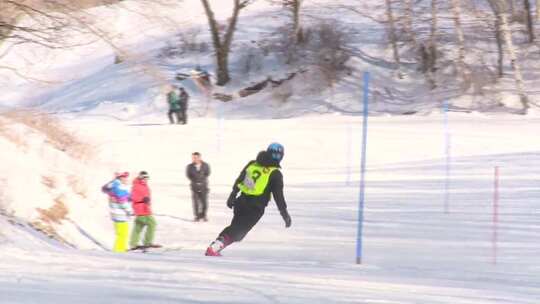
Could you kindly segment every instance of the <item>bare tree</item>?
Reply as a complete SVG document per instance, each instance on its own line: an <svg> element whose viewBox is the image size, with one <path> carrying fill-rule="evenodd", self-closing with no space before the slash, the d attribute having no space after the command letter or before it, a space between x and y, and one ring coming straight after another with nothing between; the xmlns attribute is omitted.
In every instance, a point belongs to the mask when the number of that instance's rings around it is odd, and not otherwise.
<svg viewBox="0 0 540 304"><path fill-rule="evenodd" d="M232 42L239 16L241 10L250 4L254 0L233 0L234 4L232 16L229 18L229 22L224 35L221 34L220 28L208 0L201 0L205 10L208 20L211 34L216 56L217 72L217 83L215 84L222 86L229 82L231 78L230 79L228 64L228 60Z"/></svg>
<svg viewBox="0 0 540 304"><path fill-rule="evenodd" d="M28 4L23 1L0 0L0 42L9 39L15 44L19 44L30 43L37 44L51 48L56 48L61 46L62 39L60 32L70 24L69 20L62 15L52 13L42 7ZM21 25L19 21L26 17L30 17L34 21L29 25Z"/></svg>
<svg viewBox="0 0 540 304"><path fill-rule="evenodd" d="M12 51L17 45L26 44L34 44L43 46L49 48L62 48L65 44L63 40L62 31L70 25L70 20L61 14L54 13L43 7L31 2L6 0L0 0L0 45L9 40L11 44L0 53L0 58L4 57ZM0 70L6 70L24 79L33 81L48 82L25 74L15 67L9 66L2 64ZM29 18L32 22L22 23L20 21L25 18ZM49 6L55 4L54 0L50 0Z"/></svg>
<svg viewBox="0 0 540 304"><path fill-rule="evenodd" d="M300 43L304 41L303 32L300 16L301 8L303 1L304 0L283 0L284 2L284 6L288 7L292 11L293 21L293 30L295 34L295 39L296 43Z"/></svg>
<svg viewBox="0 0 540 304"><path fill-rule="evenodd" d="M536 19L539 20L540 20L540 0L536 0Z"/></svg>
<svg viewBox="0 0 540 304"><path fill-rule="evenodd" d="M269 2L276 5L280 5L286 9L290 11L292 18L292 32L295 36L293 41L298 44L304 42L304 32L301 20L301 14L302 6L305 0L267 0Z"/></svg>
<svg viewBox="0 0 540 304"><path fill-rule="evenodd" d="M512 15L514 15L515 11L515 0L508 0L509 4L509 8L511 16Z"/></svg>
<svg viewBox="0 0 540 304"><path fill-rule="evenodd" d="M17 20L20 13L16 11L16 6L9 5L2 0L0 0L0 43L8 37L10 36L13 30L13 26L17 23Z"/></svg>
<svg viewBox="0 0 540 304"><path fill-rule="evenodd" d="M504 74L503 66L504 64L504 52L503 41L501 25L501 19L496 16L495 19L495 35L498 53L498 65L497 69L499 78L502 78Z"/></svg>
<svg viewBox="0 0 540 304"><path fill-rule="evenodd" d="M386 6L386 14L388 22L389 28L389 37L390 43L392 46L393 53L394 59L397 65L398 73L398 77L400 78L402 77L400 69L401 67L400 57L397 42L396 30L395 21L393 13L392 2L391 0L385 0Z"/></svg>
<svg viewBox="0 0 540 304"><path fill-rule="evenodd" d="M461 5L460 0L452 0L451 2L453 15L453 19L457 38L458 46L458 73L465 82L465 41L463 29L461 19Z"/></svg>
<svg viewBox="0 0 540 304"><path fill-rule="evenodd" d="M409 37L414 47L418 46L417 45L416 33L415 32L413 26L414 11L413 10L413 0L402 0L402 4L404 8L404 17L405 31Z"/></svg>
<svg viewBox="0 0 540 304"><path fill-rule="evenodd" d="M121 48L114 37L119 35L114 29L102 27L95 22L98 17L84 11L85 8L101 4L111 4L118 0L84 0L80 1L54 0L21 1L13 0L0 0L0 45L3 40L9 40L10 46L0 53L0 58L13 50L17 46L21 44L34 44L53 49L67 48L90 44L99 40L105 43L120 57L127 60L129 64L136 66L146 74L154 78L160 82L167 83L168 79L160 69L147 63L140 59L141 54L136 54L128 48ZM7 70L22 78L33 81L48 82L24 74L16 67L0 65L0 69ZM73 33L81 34L86 40L73 43L68 40ZM156 0L151 2L160 5L165 5L164 0ZM31 22L18 22L25 17ZM120 6L121 10L125 8Z"/></svg>
<svg viewBox="0 0 540 304"><path fill-rule="evenodd" d="M535 39L534 29L532 17L532 10L530 2L530 0L524 0L524 7L526 19L526 23L528 35L529 43L533 43Z"/></svg>
<svg viewBox="0 0 540 304"><path fill-rule="evenodd" d="M501 35L507 47L508 52L510 58L517 90L520 97L520 101L523 107L521 113L526 114L529 108L529 100L524 88L524 83L522 74L520 66L517 61L517 57L515 48L512 39L512 34L509 26L507 8L507 3L503 0L488 0L489 3L494 13L499 20L500 24Z"/></svg>
<svg viewBox="0 0 540 304"><path fill-rule="evenodd" d="M436 70L437 56L437 46L438 24L438 11L437 0L431 0L431 19L430 32L429 39L427 43L420 43L418 49L418 53L420 60L420 70L424 75L429 85L432 90L436 88L437 86L435 74Z"/></svg>
<svg viewBox="0 0 540 304"><path fill-rule="evenodd" d="M425 53L429 55L429 63L427 77L432 89L436 88L437 85L435 77L435 73L437 68L437 49L438 40L437 42L438 30L438 0L431 0L431 20L430 29L429 44L427 48L427 53Z"/></svg>

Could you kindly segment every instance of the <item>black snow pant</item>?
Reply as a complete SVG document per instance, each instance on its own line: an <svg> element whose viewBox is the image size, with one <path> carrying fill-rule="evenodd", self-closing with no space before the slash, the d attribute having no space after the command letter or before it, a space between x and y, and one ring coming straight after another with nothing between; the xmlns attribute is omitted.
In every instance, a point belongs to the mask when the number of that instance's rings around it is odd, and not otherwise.
<svg viewBox="0 0 540 304"><path fill-rule="evenodd" d="M181 110L169 110L168 115L169 120L171 124L173 124L175 123L174 116L176 117L176 123L180 123L182 121L181 116Z"/></svg>
<svg viewBox="0 0 540 304"><path fill-rule="evenodd" d="M184 106L181 111L181 119L182 117L181 122L182 120L183 124L187 124L187 118L188 120L187 114L187 110Z"/></svg>
<svg viewBox="0 0 540 304"><path fill-rule="evenodd" d="M207 217L208 203L208 190L198 191L196 191L192 190L192 198L193 210L195 218L196 219L206 219Z"/></svg>
<svg viewBox="0 0 540 304"><path fill-rule="evenodd" d="M222 231L219 236L228 239L233 242L238 242L242 240L247 234L257 223L264 214L264 207L246 201L239 198L235 204L234 209L234 215L231 224Z"/></svg>

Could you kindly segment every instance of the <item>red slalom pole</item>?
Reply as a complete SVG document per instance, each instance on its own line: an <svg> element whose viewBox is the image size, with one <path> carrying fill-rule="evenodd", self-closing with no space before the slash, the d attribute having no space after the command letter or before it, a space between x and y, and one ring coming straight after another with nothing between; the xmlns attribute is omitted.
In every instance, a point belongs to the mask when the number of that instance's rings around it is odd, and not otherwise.
<svg viewBox="0 0 540 304"><path fill-rule="evenodd" d="M497 250L498 234L499 202L499 184L500 175L498 165L494 169L494 181L493 204L493 216L492 220L493 224L492 229L492 262L495 266L497 263Z"/></svg>

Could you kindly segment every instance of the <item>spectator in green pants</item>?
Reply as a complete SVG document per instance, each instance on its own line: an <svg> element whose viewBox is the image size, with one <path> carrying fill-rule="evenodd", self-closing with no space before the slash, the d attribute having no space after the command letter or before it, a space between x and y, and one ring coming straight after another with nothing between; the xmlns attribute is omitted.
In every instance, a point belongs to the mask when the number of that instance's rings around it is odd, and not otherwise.
<svg viewBox="0 0 540 304"><path fill-rule="evenodd" d="M136 216L135 223L131 236L130 245L131 250L149 248L159 248L161 245L154 244L153 241L155 233L156 223L151 210L151 192L148 184L149 174L145 171L141 171L133 183L131 195L134 212ZM140 234L146 227L146 230L142 246L139 245Z"/></svg>

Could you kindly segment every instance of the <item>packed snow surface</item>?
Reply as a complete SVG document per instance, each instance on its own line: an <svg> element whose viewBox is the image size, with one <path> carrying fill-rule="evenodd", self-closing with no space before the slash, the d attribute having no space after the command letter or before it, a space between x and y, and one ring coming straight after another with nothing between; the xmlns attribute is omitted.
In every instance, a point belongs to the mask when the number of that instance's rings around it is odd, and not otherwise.
<svg viewBox="0 0 540 304"><path fill-rule="evenodd" d="M332 5L337 1L317 0L305 8L305 21L338 17L355 28L351 41L357 52L348 64L352 72L330 90L318 91L313 88L313 73L305 73L283 87L227 103L208 102L189 79L181 83L191 95L188 126L167 124L164 86L173 81L176 72L189 72L196 65L213 72L212 51L164 59L158 55L180 30L200 31L199 41L210 41L202 8L191 1L126 1L81 12L96 28L109 31L109 42L67 31L68 42L82 46L52 50L30 45L2 45L0 51L13 48L1 62L23 74L49 82L29 81L4 70L0 75L0 111L23 107L54 114L89 150L84 160L51 143L51 135L16 121L0 120L0 303L119 303L288 303L453 304L539 303L540 296L540 151L538 107L525 116L450 113L447 129L438 107L453 94L427 95L422 79L415 74L401 81L391 76L393 68L383 26L343 9L319 10L319 4ZM274 140L286 146L283 167L286 198L293 224L288 230L272 202L261 221L242 242L229 246L218 259L203 256L206 247L231 220L232 212L224 205L240 169ZM111 254L110 250L114 237L105 196L99 188L111 179L113 172L128 170L133 175L142 170L149 171L156 219L158 223L156 241L172 250L143 253ZM229 94L272 75L279 78L291 71L269 59L262 63L261 70L246 76L240 66L251 44L275 34L288 19L266 1L258 1L242 13L231 59L234 80L228 87L215 89ZM371 111L368 139L362 265L355 265L360 177L362 86L360 80L364 71L373 73L370 94ZM195 150L212 166L209 223L193 223L191 200L185 168ZM69 211L49 226L66 244L51 240L30 226L58 201ZM217 0L212 3L220 23L226 22L231 6ZM127 52L125 63L113 64L115 52L110 43ZM498 206L494 207L495 167L500 173ZM390 116L382 113L404 113L417 112L416 116ZM452 104L476 102L466 96ZM536 72L534 59L525 66ZM505 103L516 96L503 93ZM289 100L279 99L293 93Z"/></svg>
<svg viewBox="0 0 540 304"><path fill-rule="evenodd" d="M22 226L1 221L0 303L401 303L537 303L540 292L539 243L535 241L540 236L539 185L540 142L534 127L540 121L533 117L466 115L450 114L451 152L449 212L445 213L444 198L446 158L443 116L411 117L370 117L368 143L363 265L355 265L361 126L361 118L335 115L278 120L219 120L193 117L187 126L165 124L165 114L139 121L120 122L89 117L65 118L64 123L98 149L100 161L108 164L110 170L148 171L154 196L154 209L158 223L156 241L175 250L165 252L116 254L100 249L69 249L44 239ZM203 257L204 249L229 222L232 212L224 205L232 184L242 166L273 140L283 143L286 149L283 164L285 193L294 225L286 230L274 204L270 204L264 217L243 242L231 245L221 258ZM189 189L184 170L193 151L199 151L212 167L209 223L193 223ZM98 195L93 205L79 207L100 212L72 215L89 236L111 248L113 230L105 208L106 198ZM500 195L498 225L493 224L494 166L500 167ZM494 228L496 232L496 265L494 254Z"/></svg>

